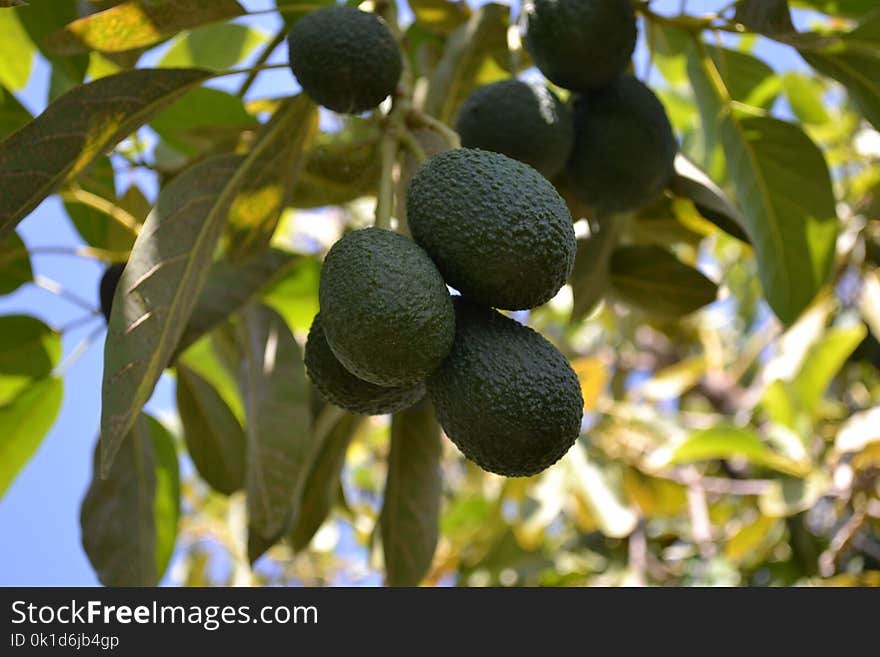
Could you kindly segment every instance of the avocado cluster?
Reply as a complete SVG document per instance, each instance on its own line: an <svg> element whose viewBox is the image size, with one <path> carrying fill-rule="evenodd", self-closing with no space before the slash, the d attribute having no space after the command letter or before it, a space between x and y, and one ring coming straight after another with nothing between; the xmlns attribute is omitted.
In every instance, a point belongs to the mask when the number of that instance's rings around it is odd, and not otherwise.
<svg viewBox="0 0 880 657"><path fill-rule="evenodd" d="M595 212L605 214L631 212L644 207L664 191L674 174L674 161L678 146L665 110L651 89L626 72L638 38L636 20L631 0L528 0L523 7L526 20L525 47L536 65L548 80L572 93L567 104L545 85L509 79L477 88L463 104L456 123L464 146L495 151L526 163L570 190L576 198Z"/></svg>
<svg viewBox="0 0 880 657"><path fill-rule="evenodd" d="M571 215L551 183L530 166L497 153L465 148L438 153L417 171L407 190L406 211L413 240L377 227L349 232L330 249L323 265L319 290L320 310L309 333L305 358L306 370L318 390L333 403L359 414L393 413L417 402L427 392L446 433L464 454L486 470L508 476L532 476L553 464L569 449L579 435L583 403L579 382L565 357L542 336L494 309L532 309L557 294L572 270L576 247ZM446 284L462 293L452 298Z"/></svg>

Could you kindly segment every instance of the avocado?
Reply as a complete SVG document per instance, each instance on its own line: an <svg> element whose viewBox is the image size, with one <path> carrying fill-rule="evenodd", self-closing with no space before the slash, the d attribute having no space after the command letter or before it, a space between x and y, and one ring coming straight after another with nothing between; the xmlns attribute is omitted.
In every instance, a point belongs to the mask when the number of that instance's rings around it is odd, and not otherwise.
<svg viewBox="0 0 880 657"><path fill-rule="evenodd" d="M427 254L413 241L394 232L378 228L367 228L347 234L330 249L323 264L319 289L319 306L324 334L331 349L344 368L357 377L379 386L410 386L420 382L439 365L450 349L454 335L454 314L449 293L439 272Z"/></svg>
<svg viewBox="0 0 880 657"><path fill-rule="evenodd" d="M290 66L303 90L317 103L331 110L341 113L357 114L373 108L395 91L402 72L402 57L394 36L384 20L376 14L361 11L351 6L333 6L318 9L308 14L295 24L288 37Z"/></svg>
<svg viewBox="0 0 880 657"><path fill-rule="evenodd" d="M125 267L125 263L118 263L112 265L106 269L100 281L99 287L100 309L108 324L112 308L113 299L120 280Z"/></svg>
<svg viewBox="0 0 880 657"><path fill-rule="evenodd" d="M425 388L421 383L405 387L383 387L361 380L346 370L332 352L325 338L319 313L314 319L309 332L305 348L304 361L308 375L319 392L329 401L342 408L358 414L367 415L381 415L396 412L413 405L425 395Z"/></svg>
<svg viewBox="0 0 880 657"><path fill-rule="evenodd" d="M565 357L551 344L535 331L493 310L456 297L456 336L451 352L439 369L427 379L427 390L443 429L464 455L488 471L507 476L531 476L549 467L567 452L579 435L583 408L583 399L578 379Z"/></svg>
<svg viewBox="0 0 880 657"><path fill-rule="evenodd" d="M663 105L648 87L631 75L623 75L607 90L581 96L575 100L575 145L566 170L571 189L577 198L597 212L605 213L626 212L636 210L654 200L670 182L674 174L674 162L678 146Z"/></svg>
<svg viewBox="0 0 880 657"><path fill-rule="evenodd" d="M475 149L457 149L435 155L421 168L410 183L407 196L407 217L413 237L430 255L449 285L474 301L493 307L514 310L533 308L551 299L564 284L573 267L576 245L571 216L565 203L551 184L532 167L501 154Z"/></svg>
<svg viewBox="0 0 880 657"><path fill-rule="evenodd" d="M570 110L545 84L509 79L482 86L473 91L462 106L457 121L457 130L460 134L462 146L497 152L530 165L548 179L560 172L567 159L573 145L573 124Z"/></svg>
<svg viewBox="0 0 880 657"><path fill-rule="evenodd" d="M637 35L636 21L631 0L527 0L524 6L527 24L524 43L535 64L548 79L564 88L579 91L601 88L609 84L628 67L635 47Z"/></svg>

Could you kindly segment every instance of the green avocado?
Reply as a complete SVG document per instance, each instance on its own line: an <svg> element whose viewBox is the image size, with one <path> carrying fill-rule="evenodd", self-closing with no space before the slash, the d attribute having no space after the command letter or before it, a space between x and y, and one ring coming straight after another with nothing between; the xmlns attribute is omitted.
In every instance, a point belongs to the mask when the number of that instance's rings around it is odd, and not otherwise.
<svg viewBox="0 0 880 657"><path fill-rule="evenodd" d="M448 353L454 337L454 314L449 293L440 274L427 254L413 241L394 232L378 228L367 228L347 234L330 249L324 261L319 288L319 306L324 334L333 352L344 368L359 378L379 386L400 387L418 384L439 365Z"/></svg>
<svg viewBox="0 0 880 657"><path fill-rule="evenodd" d="M118 263L112 265L106 269L100 281L99 290L100 307L103 315L108 324L112 308L114 296L126 264L124 263Z"/></svg>
<svg viewBox="0 0 880 657"><path fill-rule="evenodd" d="M421 168L410 183L407 196L407 217L413 237L430 255L449 285L471 300L493 307L514 310L533 308L551 299L564 284L573 267L576 245L571 216L565 203L551 184L532 167L501 154L475 149L457 149L435 155Z"/></svg>
<svg viewBox="0 0 880 657"><path fill-rule="evenodd" d="M290 66L303 90L317 103L336 112L355 114L374 108L384 99L395 91L402 72L402 57L394 36L382 18L373 13L364 12L349 6L323 7L310 13L296 23L288 36Z"/></svg>
<svg viewBox="0 0 880 657"><path fill-rule="evenodd" d="M570 110L546 85L511 79L488 84L473 91L462 106L457 121L457 130L460 134L462 146L497 152L530 165L548 179L558 174L565 164L573 144L573 124Z"/></svg>
<svg viewBox="0 0 880 657"><path fill-rule="evenodd" d="M314 319L308 335L305 351L304 360L308 375L319 392L329 401L342 408L358 414L367 415L381 415L396 412L413 405L425 395L425 388L422 383L405 387L383 387L361 380L346 370L335 356L327 343L321 323L320 312Z"/></svg>
<svg viewBox="0 0 880 657"><path fill-rule="evenodd" d="M654 200L668 185L674 174L674 162L678 146L663 105L648 87L632 76L624 75L609 88L600 92L580 96L575 102L575 145L566 170L569 186L576 197L597 212L610 213L634 211Z"/></svg>
<svg viewBox="0 0 880 657"><path fill-rule="evenodd" d="M560 86L571 90L582 91L604 87L612 82L629 64L635 47L637 35L636 21L631 0L527 0L524 6L527 22L524 43L535 64L547 78Z"/></svg>
<svg viewBox="0 0 880 657"><path fill-rule="evenodd" d="M464 455L487 471L507 476L531 476L549 467L567 452L579 435L583 409L583 399L578 379L565 357L551 344L535 331L497 312L457 298L454 302L456 310L456 336L452 350L442 366L427 379L427 390L443 429Z"/></svg>

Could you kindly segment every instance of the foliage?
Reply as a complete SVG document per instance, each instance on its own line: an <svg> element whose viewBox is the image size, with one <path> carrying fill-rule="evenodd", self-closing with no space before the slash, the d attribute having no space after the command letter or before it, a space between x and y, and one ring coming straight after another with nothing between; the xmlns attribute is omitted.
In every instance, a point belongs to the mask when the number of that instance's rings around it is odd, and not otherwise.
<svg viewBox="0 0 880 657"><path fill-rule="evenodd" d="M317 306L319 261L346 229L372 224L405 228L403 189L423 155L458 145L454 119L471 90L526 70L531 61L508 29L517 24L520 6L409 0L415 21L403 27L393 3L371 2L406 45L400 93L365 117L340 117L321 110L292 84L268 96L253 85L267 65L297 19L323 2L278 1L278 35L250 28L248 2L182 2L33 0L0 4L0 295L41 283L16 228L48 195L58 195L84 243L79 255L128 264L115 296L106 343L102 433L81 517L85 550L103 584L155 584L174 562L172 581L188 585L375 582L383 567L389 584L537 585L876 583L880 562L880 147L880 11L872 0L718 3L720 14L664 14L654 2L635 2L641 36L650 54L650 73L636 60L636 76L649 82L663 103L682 147L670 188L639 213L594 217L560 180L553 180L577 221L578 253L570 284L551 303L517 317L543 332L568 357L581 382L586 414L578 444L557 464L536 477L507 479L484 473L441 436L430 405L366 420L338 410L314 393L303 366L302 347ZM63 396L62 332L33 317L0 316L0 495L5 493L54 423ZM142 412L160 376L177 376L179 432ZM39 56L53 70L48 105L35 119L19 100ZM123 168L157 181L158 195L116 187ZM800 58L794 68L764 57L770 46Z"/></svg>

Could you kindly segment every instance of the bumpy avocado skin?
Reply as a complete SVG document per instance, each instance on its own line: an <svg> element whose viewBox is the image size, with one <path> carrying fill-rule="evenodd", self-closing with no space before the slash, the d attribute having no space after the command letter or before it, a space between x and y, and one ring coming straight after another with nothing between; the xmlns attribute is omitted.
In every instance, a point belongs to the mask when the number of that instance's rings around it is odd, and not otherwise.
<svg viewBox="0 0 880 657"><path fill-rule="evenodd" d="M288 38L290 67L305 92L317 103L336 112L355 114L374 108L385 98L394 92L402 72L402 60L400 51L392 33L381 17L349 6L336 6L322 8L311 12L295 24Z"/></svg>
<svg viewBox="0 0 880 657"><path fill-rule="evenodd" d="M631 0L531 0L523 7L527 17L527 28L524 43L534 62L546 77L561 87L578 91L601 88L611 83L628 66L635 47L637 35L636 21Z"/></svg>
<svg viewBox="0 0 880 657"><path fill-rule="evenodd" d="M624 75L611 87L601 92L580 96L575 103L575 145L566 169L569 185L577 198L598 212L626 212L638 209L656 198L668 184L674 174L674 162L678 146L664 107L648 87L632 76Z"/></svg>
<svg viewBox="0 0 880 657"><path fill-rule="evenodd" d="M308 375L319 392L332 403L351 412L364 415L380 415L397 412L411 406L424 397L425 387L421 384L405 387L383 387L361 380L346 370L334 355L325 338L319 313L314 319L308 335L305 351L304 360Z"/></svg>
<svg viewBox="0 0 880 657"><path fill-rule="evenodd" d="M573 123L570 109L545 85L509 79L482 86L473 91L463 105L459 113L457 124L462 146L497 152L530 165L549 180L563 168L573 145Z"/></svg>
<svg viewBox="0 0 880 657"><path fill-rule="evenodd" d="M538 333L495 311L456 298L456 338L451 352L443 364L427 381L427 390L443 429L464 455L489 472L512 477L534 475L549 467L565 454L579 436L584 401L578 379L565 357Z"/></svg>
<svg viewBox="0 0 880 657"><path fill-rule="evenodd" d="M112 265L106 269L100 281L99 288L100 307L105 320L109 322L114 296L123 272L125 268L125 263L118 263Z"/></svg>
<svg viewBox="0 0 880 657"><path fill-rule="evenodd" d="M379 386L409 386L419 383L439 365L448 353L454 337L454 314L449 293L440 274L427 254L413 241L394 232L378 228L367 228L350 233L338 241L328 252L322 269L319 293L321 321L327 341L344 368L359 378Z"/></svg>
<svg viewBox="0 0 880 657"><path fill-rule="evenodd" d="M576 248L572 219L565 203L551 184L532 167L503 155L477 149L458 149L435 155L412 179L407 196L407 216L413 237L430 255L448 283L467 297L488 306L512 310L533 308L551 299L564 284L573 266Z"/></svg>

